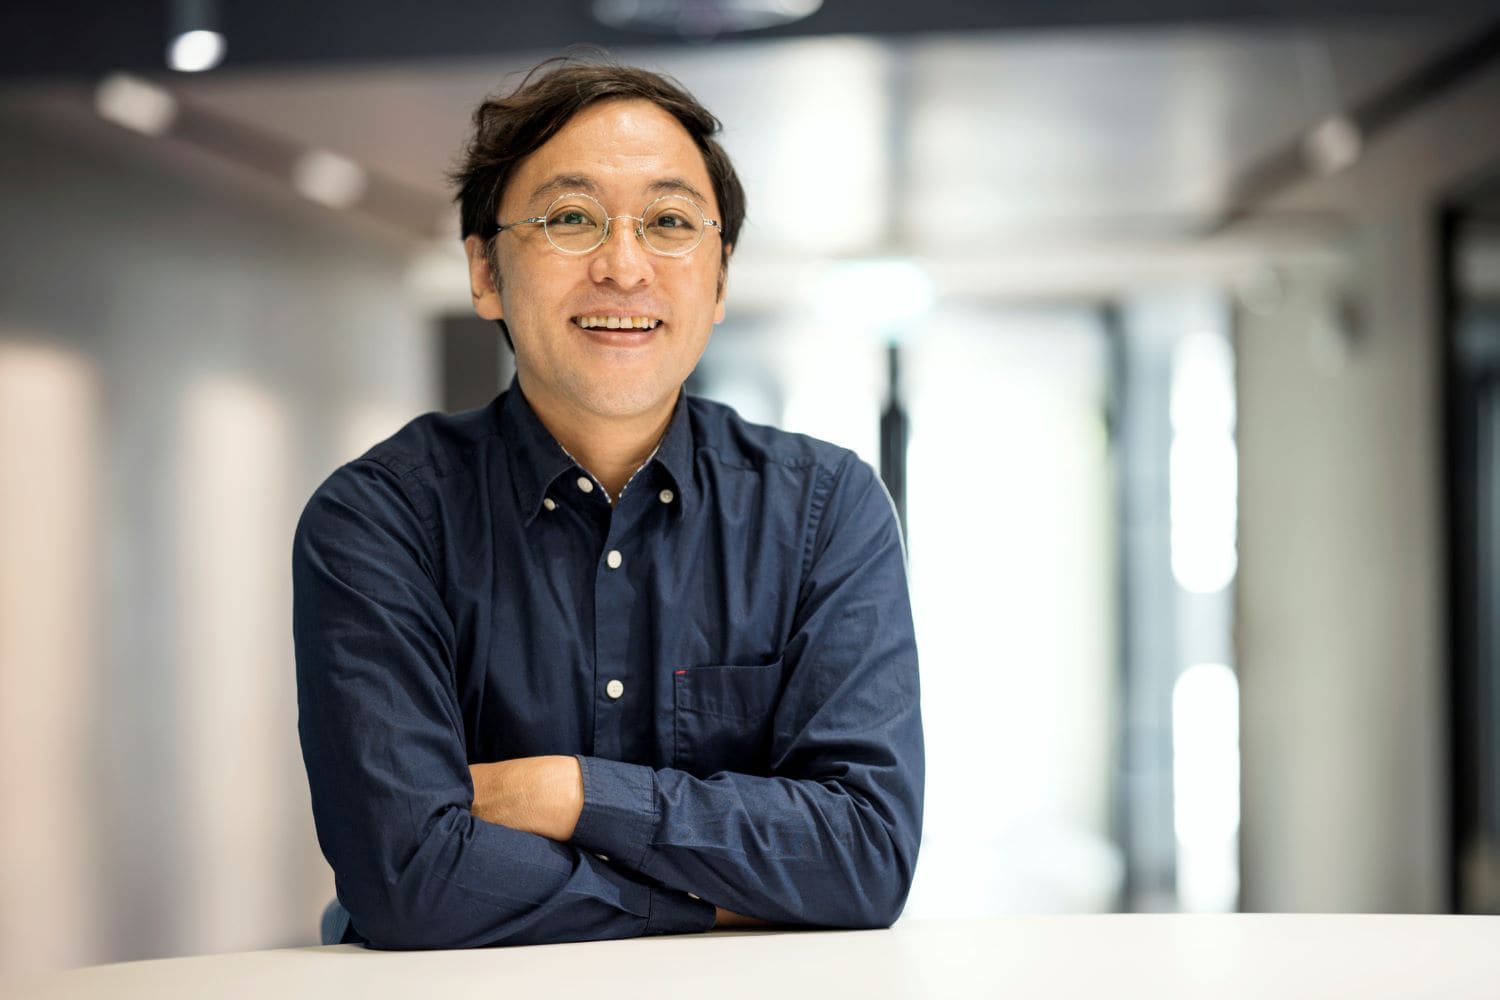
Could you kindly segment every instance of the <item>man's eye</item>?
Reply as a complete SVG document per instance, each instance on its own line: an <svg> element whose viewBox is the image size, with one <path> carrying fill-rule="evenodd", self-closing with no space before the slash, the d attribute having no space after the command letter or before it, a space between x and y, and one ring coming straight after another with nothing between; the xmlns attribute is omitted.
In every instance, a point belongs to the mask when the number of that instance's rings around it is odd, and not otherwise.
<svg viewBox="0 0 1500 1000"><path fill-rule="evenodd" d="M692 223L685 216L674 213L665 213L653 219L653 225L659 228L669 229L684 228L692 228Z"/></svg>
<svg viewBox="0 0 1500 1000"><path fill-rule="evenodd" d="M592 223L590 216L582 210L574 209L565 209L555 214L549 221L549 225L574 226L588 225Z"/></svg>

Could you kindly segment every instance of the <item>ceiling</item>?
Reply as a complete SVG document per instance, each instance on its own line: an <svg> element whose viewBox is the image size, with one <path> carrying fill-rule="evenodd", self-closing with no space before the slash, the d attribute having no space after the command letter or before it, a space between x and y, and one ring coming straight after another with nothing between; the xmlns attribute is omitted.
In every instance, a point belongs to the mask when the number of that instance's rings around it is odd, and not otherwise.
<svg viewBox="0 0 1500 1000"><path fill-rule="evenodd" d="M649 44L663 39L694 45L668 33L657 38L606 27L590 14L594 0L317 0L257 0L253 3L210 0L230 41L227 69L239 70L478 58L521 52L552 52L576 42L616 47ZM825 0L812 16L756 35L761 38L819 37L842 34L905 38L930 32L971 33L1027 29L1183 25L1278 26L1380 20L1482 17L1494 7L1484 0L1161 0ZM172 9L204 3L200 0L9 0L0 7L0 76L12 79L95 75L113 70L149 71L160 66ZM701 10L742 0L675 0L676 4ZM641 0L644 7L664 0Z"/></svg>
<svg viewBox="0 0 1500 1000"><path fill-rule="evenodd" d="M1461 28L1431 20L1420 25L1316 33L1297 29L1222 30L1162 28L1117 32L1071 30L885 40L849 36L626 50L619 56L675 75L725 122L724 140L747 186L752 216L747 238L782 252L855 253L887 244L914 252L972 248L998 236L1173 230L1217 211L1235 177L1330 114L1347 108L1444 48ZM384 67L202 75L178 80L173 89L194 106L292 144L328 147L427 197L439 211L448 192L443 176L461 146L473 105L533 64L536 54L517 57Z"/></svg>
<svg viewBox="0 0 1500 1000"><path fill-rule="evenodd" d="M1198 233L1229 209L1242 180L1299 143L1311 126L1398 86L1486 26L1466 5L1429 4L1422 16L1347 17L1350 4L1316 2L1317 23L1291 19L1292 3L1199 4L1106 2L858 4L830 1L803 25L750 39L689 44L610 34L587 19L582 3L528 4L526 18L503 17L519 5L442 0L423 6L424 16L399 18L389 4L327 2L312 21L299 5L271 0L226 9L231 60L211 74L150 72L208 127L213 153L290 190L276 175L286 151L325 148L362 164L377 179L360 211L384 220L418 243L452 235L445 173L462 144L472 106L569 40L633 41L613 48L614 57L674 74L725 122L724 141L748 189L749 219L736 256L737 283L774 297L801 262L836 256L917 255L936 260L949 273L992 283L998 260L1037 262L1063 244L1076 262L1081 244L1125 245ZM42 46L10 64L0 106L31 107L76 130L121 131L92 117L89 87L103 67L159 65L161 4L112 5L74 46ZM34 38L56 27L55 8L27 3L10 7L0 22L0 52L16 44L5 23L30 16ZM203 158L191 135L168 141L113 135L119 147L152 145L156 160ZM21 78L16 67L67 77ZM236 25L251 9L256 23Z"/></svg>

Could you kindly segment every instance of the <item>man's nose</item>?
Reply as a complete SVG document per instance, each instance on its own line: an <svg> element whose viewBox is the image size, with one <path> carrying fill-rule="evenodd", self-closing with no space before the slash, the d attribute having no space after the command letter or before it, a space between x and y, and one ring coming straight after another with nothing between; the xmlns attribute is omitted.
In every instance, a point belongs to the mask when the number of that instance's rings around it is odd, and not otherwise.
<svg viewBox="0 0 1500 1000"><path fill-rule="evenodd" d="M654 276L653 254L644 245L637 233L635 218L622 217L611 220L607 238L594 254L590 267L591 275L596 282L612 281L625 289L650 282Z"/></svg>

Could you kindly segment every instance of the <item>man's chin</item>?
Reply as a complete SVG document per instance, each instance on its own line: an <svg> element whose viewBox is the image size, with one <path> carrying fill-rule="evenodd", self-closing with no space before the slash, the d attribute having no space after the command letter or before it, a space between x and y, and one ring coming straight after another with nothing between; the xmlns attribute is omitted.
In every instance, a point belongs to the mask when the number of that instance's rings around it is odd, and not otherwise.
<svg viewBox="0 0 1500 1000"><path fill-rule="evenodd" d="M649 384L637 381L620 384L596 384L585 387L578 387L580 391L571 394L574 405L597 417L622 421L639 419L669 408L675 401L680 385L665 384L655 380Z"/></svg>

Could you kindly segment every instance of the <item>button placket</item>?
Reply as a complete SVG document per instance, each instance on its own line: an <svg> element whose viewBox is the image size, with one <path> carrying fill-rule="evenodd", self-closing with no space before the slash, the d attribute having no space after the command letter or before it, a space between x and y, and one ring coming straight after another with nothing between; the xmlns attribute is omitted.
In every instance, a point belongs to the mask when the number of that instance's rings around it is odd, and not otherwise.
<svg viewBox="0 0 1500 1000"><path fill-rule="evenodd" d="M646 752L641 743L650 727L643 713L649 710L649 688L631 688L637 679L631 674L631 609L636 598L635 581L623 554L624 543L640 525L640 500L652 498L649 493L632 501L632 496L623 492L620 499L599 522L607 527L594 575L595 625L594 661L596 693L594 728L595 753L617 759L633 759Z"/></svg>

